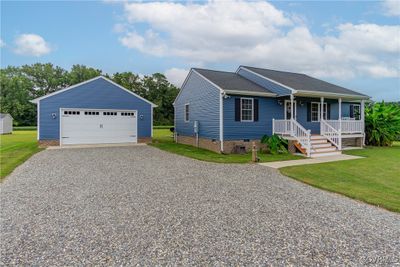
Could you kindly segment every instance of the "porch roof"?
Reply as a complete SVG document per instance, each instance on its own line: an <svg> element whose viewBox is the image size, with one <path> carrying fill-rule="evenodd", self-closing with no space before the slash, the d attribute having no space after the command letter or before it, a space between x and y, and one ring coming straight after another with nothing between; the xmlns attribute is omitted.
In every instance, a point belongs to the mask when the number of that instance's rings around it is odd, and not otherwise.
<svg viewBox="0 0 400 267"><path fill-rule="evenodd" d="M345 97L347 96L353 98L365 99L369 99L369 96L365 95L349 89L327 82L314 78L305 74L273 70L246 66L240 66L251 71L259 75L288 87L291 89L296 91L295 94L300 95L318 96Z"/></svg>

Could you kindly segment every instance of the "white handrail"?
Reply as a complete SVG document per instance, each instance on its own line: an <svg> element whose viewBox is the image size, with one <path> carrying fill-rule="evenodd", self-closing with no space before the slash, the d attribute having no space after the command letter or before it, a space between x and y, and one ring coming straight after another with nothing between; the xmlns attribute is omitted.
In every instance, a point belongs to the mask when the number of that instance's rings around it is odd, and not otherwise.
<svg viewBox="0 0 400 267"><path fill-rule="evenodd" d="M291 123L292 129L291 127L292 132L292 136L295 137L298 142L306 149L307 155L309 157L311 153L311 131L306 129L294 119L291 119Z"/></svg>
<svg viewBox="0 0 400 267"><path fill-rule="evenodd" d="M337 130L325 120L321 120L320 124L321 128L320 126L321 135L325 136L328 140L340 150L341 150L341 143L342 139L341 136L341 132Z"/></svg>
<svg viewBox="0 0 400 267"><path fill-rule="evenodd" d="M288 120L277 120L273 119L273 134L277 134L288 135L295 138L306 150L308 158L309 157L311 152L311 131L306 129L294 119Z"/></svg>
<svg viewBox="0 0 400 267"><path fill-rule="evenodd" d="M343 133L347 134L364 133L364 128L363 121L361 120L325 120L328 124L338 131L340 131L343 135Z"/></svg>

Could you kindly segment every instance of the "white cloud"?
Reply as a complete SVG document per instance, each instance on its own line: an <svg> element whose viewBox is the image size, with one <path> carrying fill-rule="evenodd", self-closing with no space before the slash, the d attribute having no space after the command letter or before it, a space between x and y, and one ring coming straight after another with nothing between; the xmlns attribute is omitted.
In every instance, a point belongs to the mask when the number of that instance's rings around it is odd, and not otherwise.
<svg viewBox="0 0 400 267"><path fill-rule="evenodd" d="M211 1L203 4L193 3L149 2L133 2L124 3L125 17L125 23L129 25L131 29L138 25L147 24L149 29L144 32L126 29L121 35L120 40L121 44L129 48L145 53L161 57L178 57L192 63L204 64L217 62L254 65L256 66L303 72L320 77L331 77L343 79L365 75L377 77L399 77L400 31L400 26L389 26L373 24L355 24L347 23L339 25L331 31L329 35L319 36L313 35L304 23L298 23L298 16L286 14L267 2L221 1Z"/></svg>
<svg viewBox="0 0 400 267"><path fill-rule="evenodd" d="M176 68L172 68L165 71L165 75L170 83L171 83L178 87L181 87L189 71L185 69Z"/></svg>
<svg viewBox="0 0 400 267"><path fill-rule="evenodd" d="M39 35L35 34L20 34L15 40L15 45L14 52L17 54L23 55L40 57L41 56L50 53L52 49L51 48L49 44L44 39L44 38Z"/></svg>
<svg viewBox="0 0 400 267"><path fill-rule="evenodd" d="M400 16L400 1L398 0L384 0L382 4L384 9L385 15L390 16Z"/></svg>
<svg viewBox="0 0 400 267"><path fill-rule="evenodd" d="M4 47L5 45L6 47L6 44L1 38L0 41L0 48Z"/></svg>

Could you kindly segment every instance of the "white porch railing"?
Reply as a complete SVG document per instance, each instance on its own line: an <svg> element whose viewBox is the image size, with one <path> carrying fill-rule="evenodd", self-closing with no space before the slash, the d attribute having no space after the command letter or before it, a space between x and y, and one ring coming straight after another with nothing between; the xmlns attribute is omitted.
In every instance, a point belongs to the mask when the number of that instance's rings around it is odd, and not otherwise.
<svg viewBox="0 0 400 267"><path fill-rule="evenodd" d="M337 130L332 126L325 120L321 120L320 125L320 133L323 137L324 136L334 145L340 150L341 150L342 144L342 140L340 131Z"/></svg>
<svg viewBox="0 0 400 267"><path fill-rule="evenodd" d="M307 155L309 157L310 157L311 151L311 131L306 129L294 119L288 120L277 120L273 119L273 127L272 131L274 135L275 134L289 135L293 137L306 149Z"/></svg>
<svg viewBox="0 0 400 267"><path fill-rule="evenodd" d="M328 124L336 130L339 131L343 134L353 134L360 133L360 134L364 133L364 124L362 120L325 120Z"/></svg>

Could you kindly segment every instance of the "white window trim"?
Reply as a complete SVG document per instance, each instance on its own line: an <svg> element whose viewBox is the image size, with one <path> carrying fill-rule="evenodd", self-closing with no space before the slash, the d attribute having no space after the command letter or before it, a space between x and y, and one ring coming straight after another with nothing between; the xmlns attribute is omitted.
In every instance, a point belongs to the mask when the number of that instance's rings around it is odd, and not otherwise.
<svg viewBox="0 0 400 267"><path fill-rule="evenodd" d="M190 107L189 103L186 103L184 106L184 122L189 122L190 120ZM189 116L186 117L186 107L189 107L188 113L187 115Z"/></svg>
<svg viewBox="0 0 400 267"><path fill-rule="evenodd" d="M284 103L284 117L286 121L287 119L287 103L291 103L291 100L285 100ZM294 118L297 119L297 104L295 99L294 102Z"/></svg>
<svg viewBox="0 0 400 267"><path fill-rule="evenodd" d="M311 102L311 107L310 114L311 112L310 116L311 122L320 122L321 112L321 102ZM313 111L312 113L312 106L313 104L317 104L318 106L318 120L313 120L312 115ZM326 119L327 119L328 111L328 107L327 102L324 102L323 104L325 108Z"/></svg>
<svg viewBox="0 0 400 267"><path fill-rule="evenodd" d="M242 97L240 99L240 121L243 122L254 122L254 98L250 98ZM242 120L242 114L243 116L242 110L243 112L242 107L242 100L251 100L252 104L252 110L251 108L252 115L252 119L250 120Z"/></svg>
<svg viewBox="0 0 400 267"><path fill-rule="evenodd" d="M350 106L353 106L353 117L348 116L351 117L349 118L356 120L361 120L361 105L359 104L350 104ZM355 111L354 107L357 106L358 106L359 110L358 110L360 114L359 113L359 118L357 119L357 117L355 115Z"/></svg>

